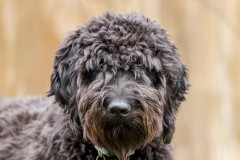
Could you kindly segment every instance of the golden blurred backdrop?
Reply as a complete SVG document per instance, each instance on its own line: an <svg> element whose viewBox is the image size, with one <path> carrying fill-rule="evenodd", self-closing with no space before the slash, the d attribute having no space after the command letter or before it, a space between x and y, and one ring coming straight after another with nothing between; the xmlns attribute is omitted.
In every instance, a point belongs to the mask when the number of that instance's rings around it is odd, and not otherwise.
<svg viewBox="0 0 240 160"><path fill-rule="evenodd" d="M187 96L187 101L183 103L178 114L176 130L173 141L173 145L175 149L175 160L240 160L240 154L240 74L239 70L240 66L240 0L234 0L124 0L8 0L0 0L0 96L23 96L32 95L45 96L49 86L50 78L55 50L57 49L59 43L69 31L73 30L80 26L91 17L103 14L107 11L116 12L137 12L156 20L163 28L167 29L170 34L171 39L175 41L178 47L183 60L187 64L189 71L189 78L191 83L191 87Z"/></svg>

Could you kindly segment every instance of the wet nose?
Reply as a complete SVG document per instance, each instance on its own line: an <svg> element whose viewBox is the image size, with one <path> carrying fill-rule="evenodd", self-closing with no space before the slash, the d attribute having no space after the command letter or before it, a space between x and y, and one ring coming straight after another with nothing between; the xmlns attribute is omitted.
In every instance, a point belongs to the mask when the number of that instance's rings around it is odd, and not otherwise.
<svg viewBox="0 0 240 160"><path fill-rule="evenodd" d="M113 116L125 116L129 115L130 111L131 111L131 107L129 103L128 104L125 100L119 99L115 99L113 100L109 103L109 104L107 108L107 111Z"/></svg>

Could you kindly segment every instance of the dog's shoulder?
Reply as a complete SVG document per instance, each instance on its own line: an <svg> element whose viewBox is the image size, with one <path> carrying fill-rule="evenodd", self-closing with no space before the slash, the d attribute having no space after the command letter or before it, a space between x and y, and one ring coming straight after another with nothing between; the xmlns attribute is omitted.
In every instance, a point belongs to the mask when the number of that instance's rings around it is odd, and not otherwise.
<svg viewBox="0 0 240 160"><path fill-rule="evenodd" d="M0 159L8 156L10 160L15 159L36 159L36 155L42 151L46 145L48 135L52 133L55 125L59 118L61 113L60 107L56 104L54 102L52 98L28 97L22 98L0 98ZM37 146L37 149L33 150L31 149ZM15 154L19 152L20 150L22 154Z"/></svg>
<svg viewBox="0 0 240 160"><path fill-rule="evenodd" d="M6 126L8 128L12 126L18 125L23 126L39 122L40 121L44 122L47 121L53 121L55 120L50 120L56 117L58 117L59 114L61 114L60 107L59 108L57 104L55 104L52 98L42 97L20 97L16 98L0 98L0 127Z"/></svg>

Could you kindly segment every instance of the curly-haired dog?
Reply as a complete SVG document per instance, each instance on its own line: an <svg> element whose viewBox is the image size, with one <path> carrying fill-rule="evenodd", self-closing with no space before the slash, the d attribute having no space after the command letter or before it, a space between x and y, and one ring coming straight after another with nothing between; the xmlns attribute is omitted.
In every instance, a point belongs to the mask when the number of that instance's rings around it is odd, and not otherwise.
<svg viewBox="0 0 240 160"><path fill-rule="evenodd" d="M78 160L112 159L151 160L173 160L170 144L174 132L175 120L175 115L181 102L185 99L184 95L188 87L186 69L180 60L177 50L174 44L170 42L166 33L156 22L137 14L116 14L108 13L102 16L93 18L83 26L75 31L70 33L60 46L56 54L53 72L51 78L51 87L48 96L54 96L57 103L53 104L51 98L5 99L0 100L0 160L35 160Z"/></svg>

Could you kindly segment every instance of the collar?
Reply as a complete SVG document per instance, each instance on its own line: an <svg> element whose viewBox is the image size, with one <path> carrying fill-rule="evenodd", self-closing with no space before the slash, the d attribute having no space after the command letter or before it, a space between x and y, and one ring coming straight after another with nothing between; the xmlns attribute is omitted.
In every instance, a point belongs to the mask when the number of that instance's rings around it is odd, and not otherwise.
<svg viewBox="0 0 240 160"><path fill-rule="evenodd" d="M109 157L112 156L114 156L109 154L109 153L105 148L96 146L94 147L97 149L98 153L98 155L96 159L97 160L100 158L103 158L105 160L105 156ZM130 156L134 154L136 152L133 150L129 150L127 154L127 156Z"/></svg>

